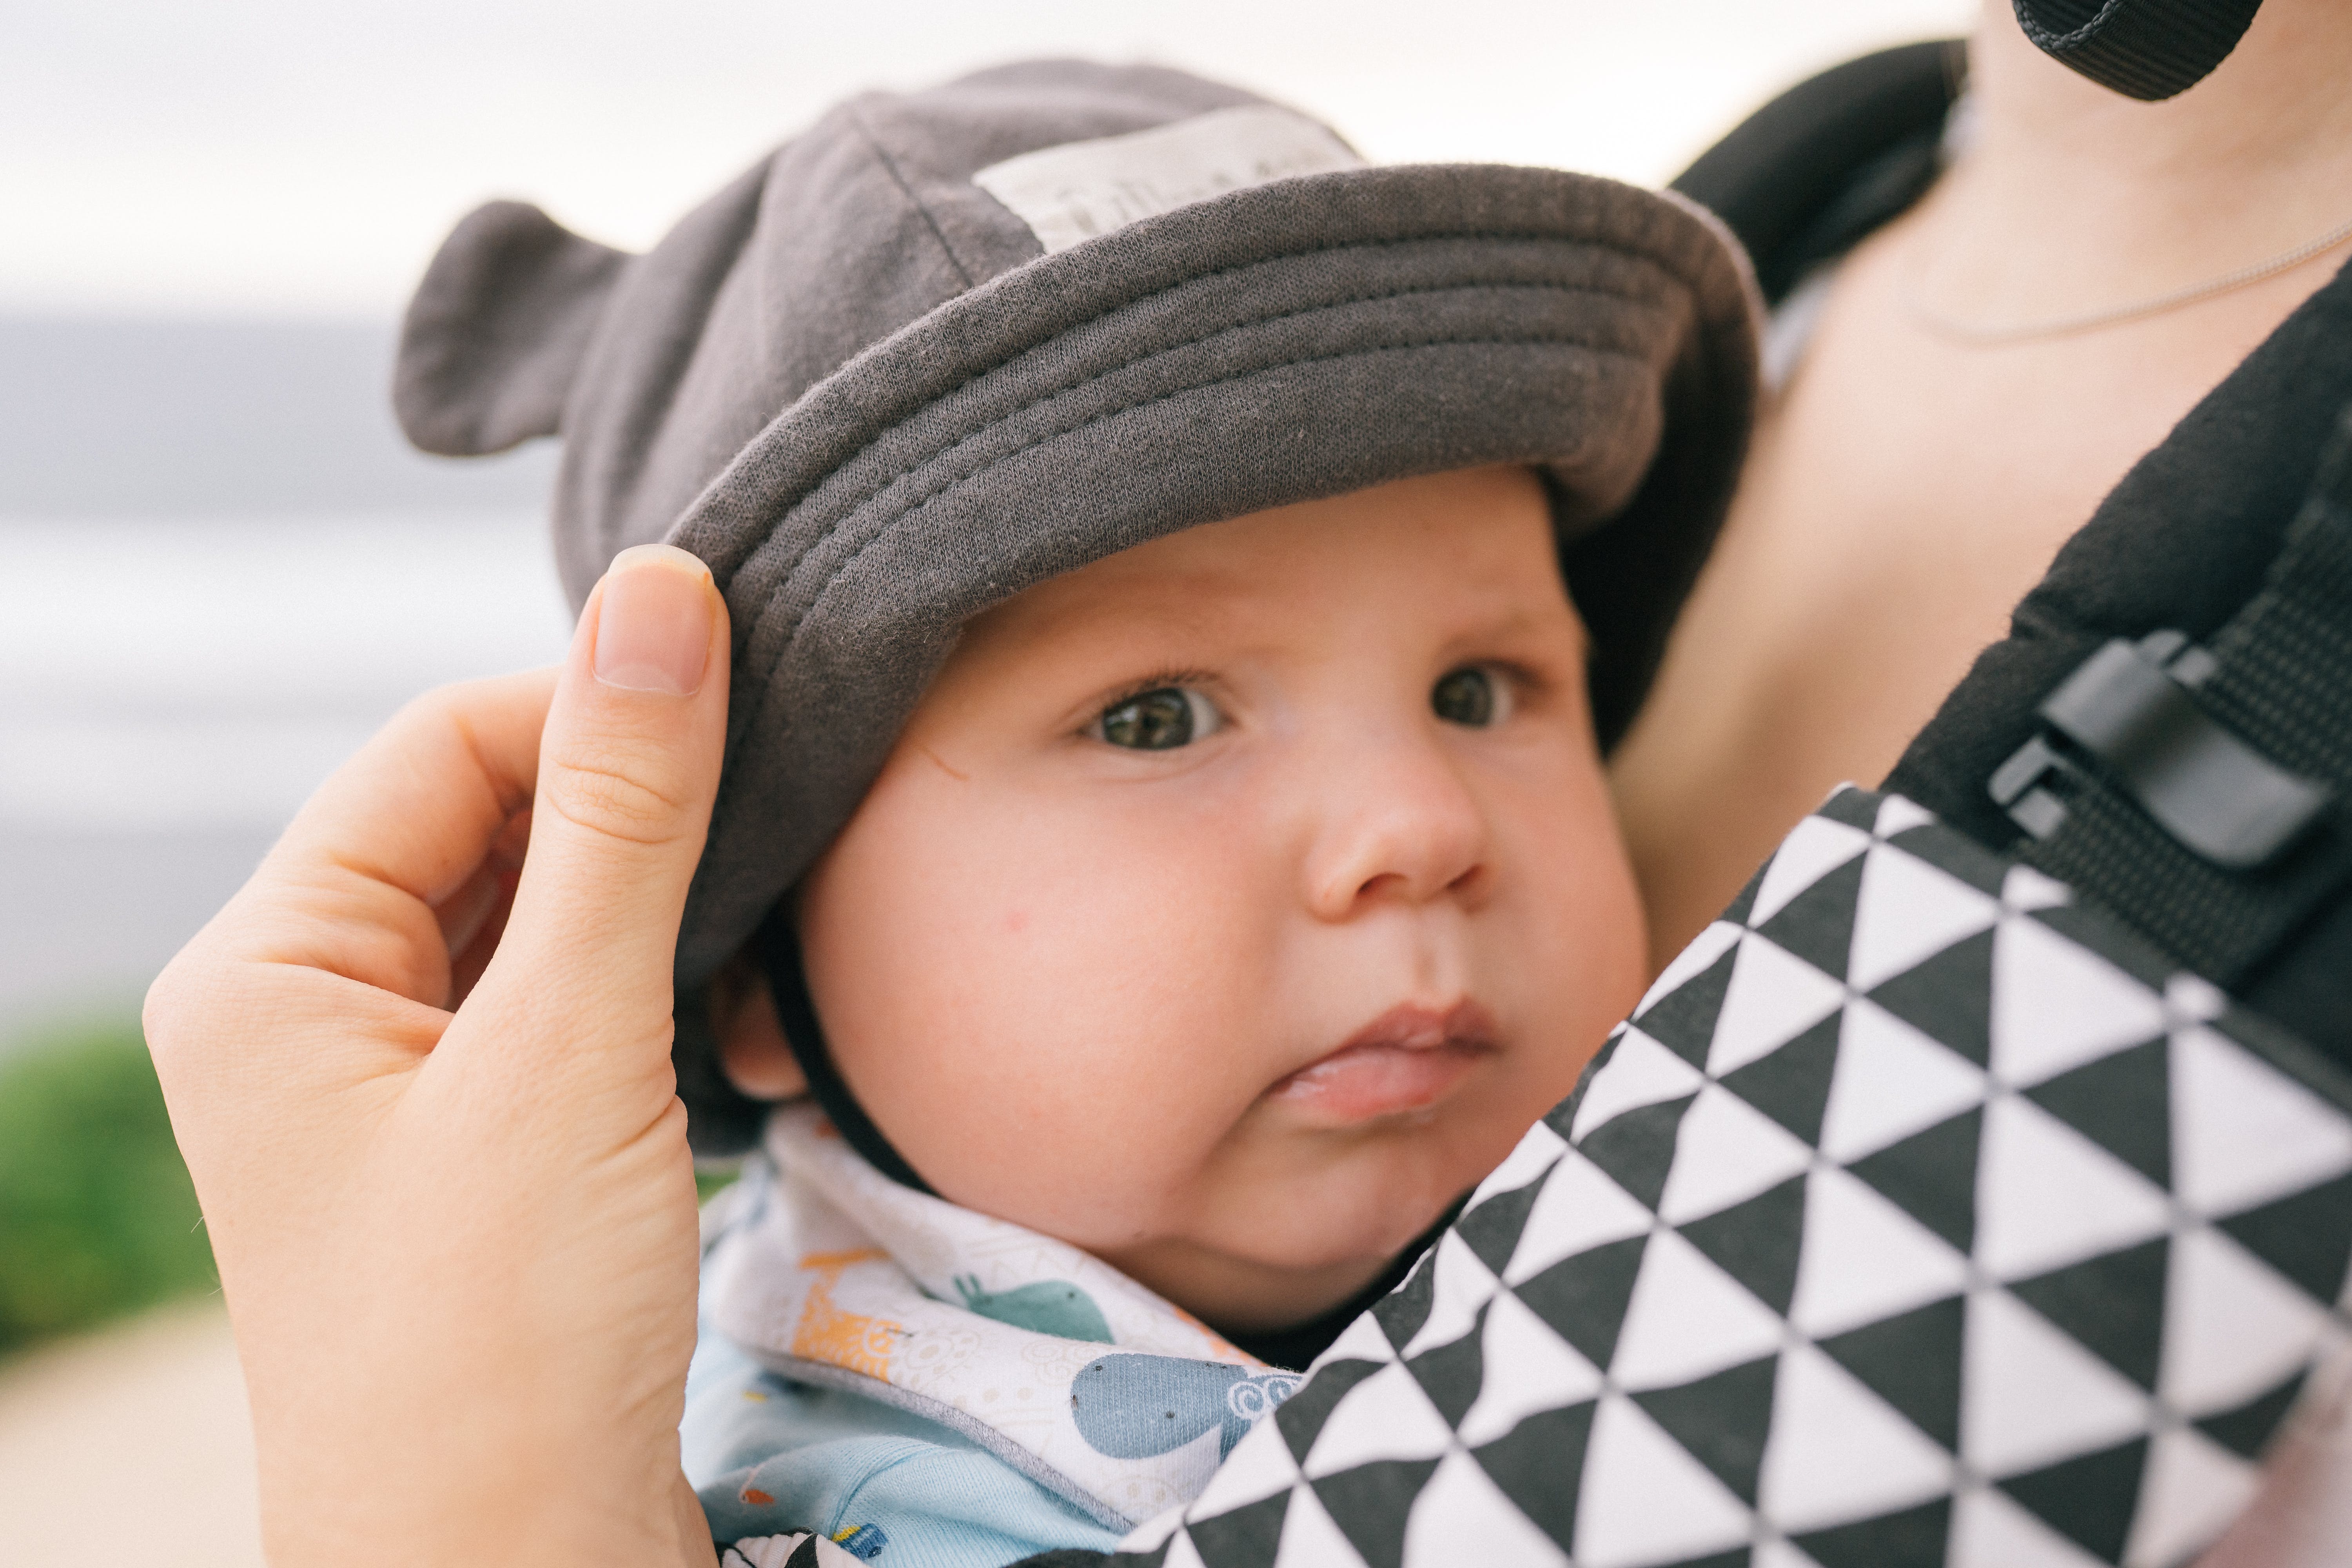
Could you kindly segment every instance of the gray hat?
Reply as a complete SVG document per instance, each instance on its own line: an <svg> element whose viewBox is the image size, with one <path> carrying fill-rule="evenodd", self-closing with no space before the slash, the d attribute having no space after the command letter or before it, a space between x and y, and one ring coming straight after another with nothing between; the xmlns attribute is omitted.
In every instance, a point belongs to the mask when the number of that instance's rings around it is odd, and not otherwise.
<svg viewBox="0 0 2352 1568"><path fill-rule="evenodd" d="M1590 680L1604 747L1629 723L1728 500L1751 416L1756 371L1752 287L1736 246L1711 217L1678 199L1563 171L1480 165L1367 167L1325 127L1241 90L1163 68L1050 61L998 68L924 92L856 98L761 161L637 258L580 239L526 205L497 202L466 217L434 260L408 310L394 396L407 435L427 451L475 455L558 432L566 442L553 515L559 563L576 605L622 548L667 540L707 560L731 610L735 653L726 773L678 946L682 991L712 975L846 822L965 620L1030 584L1181 528L1414 475L1505 461L1536 465L1550 484L1568 581L1594 641Z"/></svg>

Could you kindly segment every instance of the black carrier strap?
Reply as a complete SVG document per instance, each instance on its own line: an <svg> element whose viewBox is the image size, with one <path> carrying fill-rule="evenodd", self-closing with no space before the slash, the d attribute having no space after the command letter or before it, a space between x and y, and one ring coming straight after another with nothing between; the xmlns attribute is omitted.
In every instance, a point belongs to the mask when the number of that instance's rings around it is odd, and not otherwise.
<svg viewBox="0 0 2352 1568"><path fill-rule="evenodd" d="M2352 881L2352 415L2347 409L2305 503L2258 593L2201 647L2177 631L2107 642L2050 694L2038 710L2044 728L1992 773L1990 795L2037 841L2023 858L2105 901L2191 968L2226 987L2237 987Z"/></svg>
<svg viewBox="0 0 2352 1568"><path fill-rule="evenodd" d="M1789 90L1759 111L1671 183L1673 189L1717 213L1750 253L1767 304L1778 304L1812 266L1836 256L1910 205L1933 180L1944 121L1966 74L1966 47L1957 38L1903 46L1846 62Z"/></svg>
<svg viewBox="0 0 2352 1568"><path fill-rule="evenodd" d="M2352 1067L2352 889L2336 861L2352 836L2342 750L2352 745L2352 669L2343 656L2352 605L2337 584L2347 498L2341 457L2331 461L2291 549L2284 537L2352 386L2352 268L2302 305L2117 485L2017 611L2011 635L1989 648L1885 782L1993 848L2016 848L2096 895L2168 951ZM1717 211L1750 249L1768 300L1901 211L1933 175L1935 142L1966 65L1958 41L1892 49L1824 72L1762 109L1675 181L1675 188ZM2154 12L2125 0L2053 4L2033 8L2050 39L2085 47ZM2227 50L2207 29L2212 61Z"/></svg>
<svg viewBox="0 0 2352 1568"><path fill-rule="evenodd" d="M2254 17L2262 0L2013 0L2013 8L2026 37L2045 53L2090 79L2130 98L2150 102L2169 98L2198 83L2231 53Z"/></svg>

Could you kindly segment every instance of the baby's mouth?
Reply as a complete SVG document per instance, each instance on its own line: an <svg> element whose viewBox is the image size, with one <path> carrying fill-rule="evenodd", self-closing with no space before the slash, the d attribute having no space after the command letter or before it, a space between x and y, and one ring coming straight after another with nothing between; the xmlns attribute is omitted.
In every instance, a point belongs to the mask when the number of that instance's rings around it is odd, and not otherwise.
<svg viewBox="0 0 2352 1568"><path fill-rule="evenodd" d="M1492 1016L1474 1000L1466 998L1443 1009L1412 1003L1400 1004L1380 1016L1331 1052L1279 1079L1266 1092L1266 1098L1305 1111L1312 1121L1328 1125L1341 1125L1428 1110L1446 1096L1480 1060L1497 1051L1497 1031Z"/></svg>

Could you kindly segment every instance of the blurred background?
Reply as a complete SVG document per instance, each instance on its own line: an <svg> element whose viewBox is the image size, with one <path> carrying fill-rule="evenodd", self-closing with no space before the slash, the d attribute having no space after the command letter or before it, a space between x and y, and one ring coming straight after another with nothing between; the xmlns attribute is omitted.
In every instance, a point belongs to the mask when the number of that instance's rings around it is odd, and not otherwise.
<svg viewBox="0 0 2352 1568"><path fill-rule="evenodd" d="M1571 166L1656 184L1780 86L1870 47L1966 30L1975 0L1459 0L1440 6L1219 0L1030 3L541 0L0 0L0 1563L79 1562L94 1533L136 1541L155 1528L174 1564L258 1563L243 1405L202 1231L137 1035L137 1000L153 973L234 889L309 791L404 700L436 683L554 659L569 628L541 532L551 447L458 464L408 453L386 408L390 345L405 294L450 223L485 198L524 196L583 234L633 249L837 97L868 87L912 87L1000 59L1050 53L1155 60L1226 78L1321 114L1376 161L1483 159Z"/></svg>

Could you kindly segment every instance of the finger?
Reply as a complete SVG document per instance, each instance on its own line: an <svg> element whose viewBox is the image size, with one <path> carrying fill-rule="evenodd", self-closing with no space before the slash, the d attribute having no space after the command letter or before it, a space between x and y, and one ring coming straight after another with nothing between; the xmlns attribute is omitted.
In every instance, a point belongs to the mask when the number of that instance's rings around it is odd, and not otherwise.
<svg viewBox="0 0 2352 1568"><path fill-rule="evenodd" d="M247 884L193 945L236 960L320 969L438 1007L447 999L448 947L434 910L466 884L515 811L527 804L536 773L539 738L556 674L543 670L445 688L413 701L326 782L306 805Z"/></svg>
<svg viewBox="0 0 2352 1568"><path fill-rule="evenodd" d="M559 672L541 669L439 689L409 704L320 789L291 824L274 858L337 864L400 889L431 906L445 900L481 862L513 815L528 805L534 786L541 732Z"/></svg>
<svg viewBox="0 0 2352 1568"><path fill-rule="evenodd" d="M485 972L503 935L506 921L511 910L519 873L510 870L500 875L497 886L497 896L479 929L465 945L452 952L447 1006L452 1010L461 1006Z"/></svg>
<svg viewBox="0 0 2352 1568"><path fill-rule="evenodd" d="M530 1029L503 1031L526 1045L566 1051L596 1040L668 1041L672 971L678 924L715 799L725 732L729 646L725 607L706 567L694 556L664 545L623 552L590 601L563 669L542 736L529 846L513 906L498 949L468 1004L468 1013L530 1019Z"/></svg>
<svg viewBox="0 0 2352 1568"><path fill-rule="evenodd" d="M493 860L486 859L453 894L432 909L443 936L445 947L452 958L467 949L479 934L502 894L499 868Z"/></svg>
<svg viewBox="0 0 2352 1568"><path fill-rule="evenodd" d="M527 844L530 814L527 809L514 815L493 840L480 863L455 892L433 906L446 947L453 957L471 947L491 920L492 912L511 897Z"/></svg>
<svg viewBox="0 0 2352 1568"><path fill-rule="evenodd" d="M444 920L445 932L449 932L452 968L447 1008L459 1007L482 975L502 936L519 884L528 840L530 813L527 808L511 819L491 847L480 876L490 884L491 895L480 920L461 942Z"/></svg>

